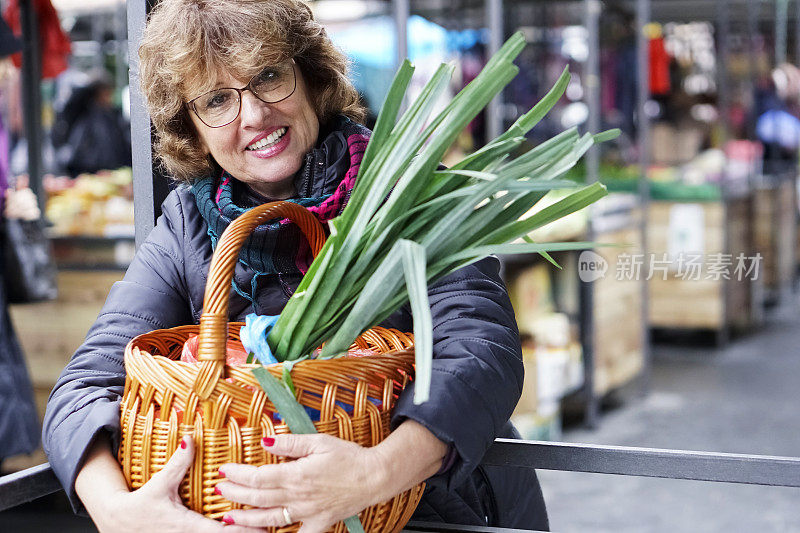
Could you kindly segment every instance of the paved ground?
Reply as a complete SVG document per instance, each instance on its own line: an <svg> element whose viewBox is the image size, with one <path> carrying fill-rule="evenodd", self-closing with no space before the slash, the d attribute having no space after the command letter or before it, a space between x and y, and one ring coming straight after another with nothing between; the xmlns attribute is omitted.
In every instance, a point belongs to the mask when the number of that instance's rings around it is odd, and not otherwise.
<svg viewBox="0 0 800 533"><path fill-rule="evenodd" d="M646 397L629 397L620 407L604 412L598 430L566 429L564 441L800 457L800 306L792 306L774 315L759 332L736 339L725 349L669 344L658 344L654 351L654 368L651 393ZM800 489L777 488L574 473L540 472L554 532L681 532L800 531ZM73 517L62 500L49 500L0 515L0 532L80 532L95 531L87 520Z"/></svg>
<svg viewBox="0 0 800 533"><path fill-rule="evenodd" d="M796 305L775 313L758 333L738 338L725 349L703 348L660 344L655 347L652 392L644 399L630 399L620 408L605 412L598 430L573 429L565 431L564 441L782 456L800 456L800 317ZM541 472L540 477L548 504L553 531L666 532L800 531L800 489L781 488L559 472Z"/></svg>

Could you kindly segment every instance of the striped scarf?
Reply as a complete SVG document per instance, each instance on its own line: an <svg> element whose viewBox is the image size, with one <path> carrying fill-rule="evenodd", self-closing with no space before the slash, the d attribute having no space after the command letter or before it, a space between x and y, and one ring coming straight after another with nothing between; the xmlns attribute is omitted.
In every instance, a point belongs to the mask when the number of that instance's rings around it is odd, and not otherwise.
<svg viewBox="0 0 800 533"><path fill-rule="evenodd" d="M307 154L294 182L299 196L288 200L308 208L323 224L341 214L350 197L370 133L368 129L343 117L337 117L319 144ZM272 221L258 227L243 245L238 261L255 272L256 276L268 274L305 274L312 260L311 251L305 238L296 225L284 219ZM221 175L202 178L195 181L192 187L198 209L208 226L208 232L214 249L221 234L234 219L256 206L269 200L257 196L248 188L224 170Z"/></svg>

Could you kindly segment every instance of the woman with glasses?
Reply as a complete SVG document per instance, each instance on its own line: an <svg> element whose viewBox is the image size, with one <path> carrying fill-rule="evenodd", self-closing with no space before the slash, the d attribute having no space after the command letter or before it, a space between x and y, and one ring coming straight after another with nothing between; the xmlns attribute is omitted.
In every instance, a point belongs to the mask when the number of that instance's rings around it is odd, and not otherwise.
<svg viewBox="0 0 800 533"><path fill-rule="evenodd" d="M392 418L393 433L372 449L325 435L277 435L262 442L269 453L298 459L289 463L258 467L228 463L221 470L227 479L216 486L223 498L251 507L230 511L219 523L183 508L177 490L193 458L194 443L187 437L165 467L140 489L130 492L114 455L120 442L119 405L125 382L123 355L127 341L143 332L199 322L211 253L228 223L247 210L266 201L288 199L307 207L324 224L341 213L349 197L371 132L358 123L365 116L356 92L346 76L347 62L300 0L162 0L151 13L140 50L140 80L157 138L156 151L162 165L180 185L164 200L162 215L121 282L115 284L98 319L58 381L49 401L43 434L46 451L76 510L87 510L101 531L216 531L223 527L248 532L302 521L304 533L326 531L337 522L428 479L427 487L413 519L546 530L547 516L534 472L480 465L484 453L495 438L517 435L507 421L520 395L522 380L521 352L513 313L494 258L468 267L428 288L434 325L434 359L430 402L414 406L410 388L401 395ZM299 229L283 220L260 226L246 244L236 266L229 310L231 320L240 320L250 312L277 316L295 289L312 258ZM401 309L383 325L411 331L410 311Z"/></svg>

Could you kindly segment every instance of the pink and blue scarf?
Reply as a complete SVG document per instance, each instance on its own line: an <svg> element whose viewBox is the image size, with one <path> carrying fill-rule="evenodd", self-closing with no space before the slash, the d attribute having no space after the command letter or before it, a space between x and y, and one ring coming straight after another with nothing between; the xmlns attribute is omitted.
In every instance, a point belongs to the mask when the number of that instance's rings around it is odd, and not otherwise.
<svg viewBox="0 0 800 533"><path fill-rule="evenodd" d="M295 178L295 185L298 195L288 200L307 208L324 224L341 214L350 197L370 134L368 129L343 117L337 117L321 134L321 141L306 156L302 166ZM273 274L305 274L312 260L310 248L297 226L285 219L272 221L258 227L244 245L238 260L258 275ZM223 170L221 174L196 180L192 186L198 208L208 227L208 233L215 248L220 235L235 218L269 199L261 197Z"/></svg>

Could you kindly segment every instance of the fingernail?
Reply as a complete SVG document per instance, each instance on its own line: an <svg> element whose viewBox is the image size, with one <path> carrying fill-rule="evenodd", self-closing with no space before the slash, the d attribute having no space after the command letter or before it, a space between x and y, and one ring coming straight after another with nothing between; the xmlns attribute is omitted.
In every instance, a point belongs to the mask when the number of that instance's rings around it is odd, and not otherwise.
<svg viewBox="0 0 800 533"><path fill-rule="evenodd" d="M223 522L228 525L232 525L234 524L234 520L229 515L225 515L222 519Z"/></svg>
<svg viewBox="0 0 800 533"><path fill-rule="evenodd" d="M220 478L224 478L226 477L224 472L220 469L218 472Z"/></svg>
<svg viewBox="0 0 800 533"><path fill-rule="evenodd" d="M182 438L180 444L181 449L186 449L187 445L185 438Z"/></svg>
<svg viewBox="0 0 800 533"><path fill-rule="evenodd" d="M271 437L266 437L262 439L262 444L266 447L271 447L275 444L275 439Z"/></svg>
<svg viewBox="0 0 800 533"><path fill-rule="evenodd" d="M219 495L221 495L221 492L217 485L214 489L214 494Z"/></svg>

